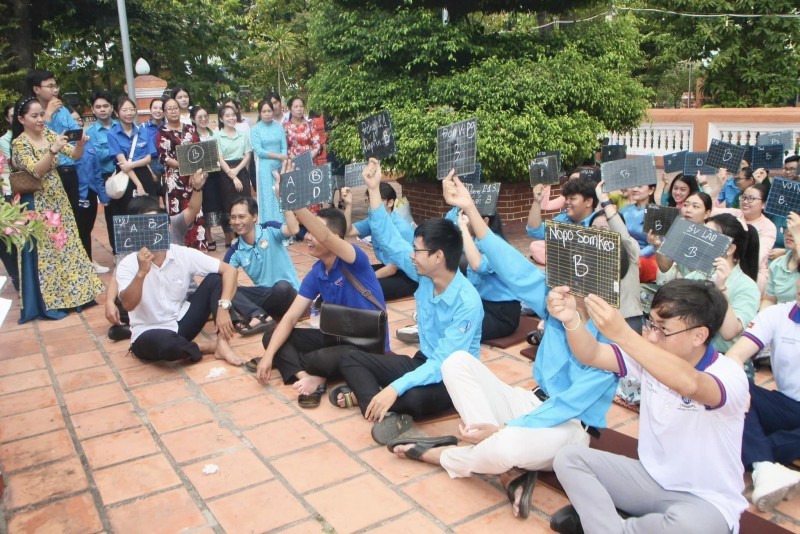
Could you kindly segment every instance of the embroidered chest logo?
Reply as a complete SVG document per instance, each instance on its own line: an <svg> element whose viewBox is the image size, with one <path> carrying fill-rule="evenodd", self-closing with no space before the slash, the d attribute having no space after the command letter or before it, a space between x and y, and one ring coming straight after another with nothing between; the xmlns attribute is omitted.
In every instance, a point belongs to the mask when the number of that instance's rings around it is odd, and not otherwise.
<svg viewBox="0 0 800 534"><path fill-rule="evenodd" d="M344 283L344 277L340 277L333 283L338 287L343 287Z"/></svg>

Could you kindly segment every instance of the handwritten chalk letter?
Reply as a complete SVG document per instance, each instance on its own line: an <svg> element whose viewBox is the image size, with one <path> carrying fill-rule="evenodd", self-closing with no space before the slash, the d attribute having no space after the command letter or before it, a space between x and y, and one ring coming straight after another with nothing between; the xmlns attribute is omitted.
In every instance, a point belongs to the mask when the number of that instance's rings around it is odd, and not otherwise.
<svg viewBox="0 0 800 534"><path fill-rule="evenodd" d="M778 178L774 178L772 183L765 207L765 212L769 214L787 218L790 212L794 212L800 214L800 182Z"/></svg>
<svg viewBox="0 0 800 534"><path fill-rule="evenodd" d="M724 168L730 172L734 173L738 173L742 159L744 159L746 151L746 147L729 143L716 139L712 139L710 145L707 158L705 164L710 167L717 169Z"/></svg>
<svg viewBox="0 0 800 534"><path fill-rule="evenodd" d="M715 269L713 264L715 259L725 254L733 240L724 234L715 231L703 225L699 225L682 218L677 218L673 223L658 252L671 259L680 265L692 270L711 275Z"/></svg>
<svg viewBox="0 0 800 534"><path fill-rule="evenodd" d="M437 178L442 181L453 168L456 176L463 176L474 173L477 153L477 139L478 135L477 124L477 119L473 118L447 126L439 128L437 132Z"/></svg>
<svg viewBox="0 0 800 534"><path fill-rule="evenodd" d="M363 169L366 167L367 163L363 162L359 163L355 163L346 165L345 168L344 183L345 187L353 188L365 185L362 174Z"/></svg>
<svg viewBox="0 0 800 534"><path fill-rule="evenodd" d="M382 112L364 119L359 122L359 132L361 137L362 147L365 159L369 160L369 158L385 159L395 154L397 150L391 119L388 111L382 111Z"/></svg>
<svg viewBox="0 0 800 534"><path fill-rule="evenodd" d="M706 161L708 156L708 152L688 152L686 156L685 166L683 171L685 175L695 177L698 172L707 175L711 175L716 173L717 169L706 165Z"/></svg>
<svg viewBox="0 0 800 534"><path fill-rule="evenodd" d="M113 216L115 243L115 254L125 254L138 252L143 246L152 251L161 251L168 250L170 245L169 220L168 214L160 214L117 216Z"/></svg>
<svg viewBox="0 0 800 534"><path fill-rule="evenodd" d="M615 191L641 185L656 184L658 180L657 175L654 154L644 156L617 160L609 162L605 162L601 164L601 176L604 181L604 192Z"/></svg>
<svg viewBox="0 0 800 534"><path fill-rule="evenodd" d="M680 209L667 206L659 206L651 203L645 210L645 216L643 224L643 231L646 235L650 230L656 235L661 236L665 236L680 213Z"/></svg>
<svg viewBox="0 0 800 534"><path fill-rule="evenodd" d="M479 211L480 215L486 217L495 215L501 184L499 183L485 183L476 185L470 184L466 184L475 204Z"/></svg>
<svg viewBox="0 0 800 534"><path fill-rule="evenodd" d="M613 306L619 308L620 290L620 265L621 243L619 234L610 230L556 222L546 220L545 227L546 253L547 257L546 283L548 287L568 286L571 293L580 296L585 296L591 293L599 296Z"/></svg>
<svg viewBox="0 0 800 534"><path fill-rule="evenodd" d="M332 201L331 176L331 164L321 165L307 170L297 170L281 175L280 190L281 211L294 210Z"/></svg>
<svg viewBox="0 0 800 534"><path fill-rule="evenodd" d="M559 183L559 176L558 161L556 156L546 156L542 157L538 157L530 161L529 165L530 181L531 186L542 184L546 185Z"/></svg>
<svg viewBox="0 0 800 534"><path fill-rule="evenodd" d="M668 154L663 156L664 168L664 173L671 173L684 172L686 158L688 151L679 152Z"/></svg>
<svg viewBox="0 0 800 534"><path fill-rule="evenodd" d="M218 145L216 140L210 140L197 143L192 143L177 145L176 151L179 167L179 174L182 176L188 176L192 175L199 169L205 172L215 172L220 170L218 155Z"/></svg>

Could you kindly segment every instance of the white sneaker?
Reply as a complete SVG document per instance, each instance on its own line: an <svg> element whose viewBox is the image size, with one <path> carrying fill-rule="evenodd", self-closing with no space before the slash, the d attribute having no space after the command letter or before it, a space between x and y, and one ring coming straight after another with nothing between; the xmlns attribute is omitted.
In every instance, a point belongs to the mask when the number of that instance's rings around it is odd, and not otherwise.
<svg viewBox="0 0 800 534"><path fill-rule="evenodd" d="M101 265L95 262L92 262L92 266L94 267L96 273L99 274L104 274L109 272L110 270L109 268Z"/></svg>
<svg viewBox="0 0 800 534"><path fill-rule="evenodd" d="M396 333L398 340L407 343L419 343L418 325L412 325L407 327L399 328Z"/></svg>
<svg viewBox="0 0 800 534"><path fill-rule="evenodd" d="M777 463L767 462L757 462L753 464L754 468L752 476L754 488L751 500L761 512L770 511L783 500L800 488L800 473Z"/></svg>

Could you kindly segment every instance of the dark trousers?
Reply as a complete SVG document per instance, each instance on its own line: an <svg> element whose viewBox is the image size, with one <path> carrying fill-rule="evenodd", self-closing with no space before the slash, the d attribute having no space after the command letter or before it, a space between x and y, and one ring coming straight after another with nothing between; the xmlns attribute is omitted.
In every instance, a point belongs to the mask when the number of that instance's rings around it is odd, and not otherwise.
<svg viewBox="0 0 800 534"><path fill-rule="evenodd" d="M98 202L97 195L93 191L89 190L86 199L79 200L78 204L78 208L75 214L78 233L79 237L89 259L92 260L92 255L91 234L94 227L98 209Z"/></svg>
<svg viewBox="0 0 800 534"><path fill-rule="evenodd" d="M746 415L743 435L742 458L746 468L751 469L754 462L765 461L789 464L800 457L800 403L777 391L768 390L757 386L751 380L749 387L751 397L750 408Z"/></svg>
<svg viewBox="0 0 800 534"><path fill-rule="evenodd" d="M391 301L406 298L413 295L418 287L418 283L409 277L401 270L399 269L394 275L387 277L377 279L384 295L385 301ZM384 267L384 264L375 264L371 267L376 271Z"/></svg>
<svg viewBox="0 0 800 534"><path fill-rule="evenodd" d="M185 314L178 322L178 332L165 329L151 329L138 336L131 346L132 353L140 359L152 361L172 361L186 359L196 362L202 360L202 355L197 344L192 341L201 332L211 313L215 320L222 288L222 277L218 274L209 274L189 298L190 306Z"/></svg>
<svg viewBox="0 0 800 534"><path fill-rule="evenodd" d="M484 315L482 326L482 340L489 340L496 339L508 336L514 333L519 325L521 310L521 305L519 301L499 301L497 302L482 300Z"/></svg>
<svg viewBox="0 0 800 534"><path fill-rule="evenodd" d="M340 364L344 356L355 349L349 345L325 346L323 335L318 329L302 328L295 327L287 340L276 353L272 365L279 370L285 384L293 384L297 379L296 374L303 371L312 375L330 378L339 378ZM266 332L262 340L262 345L266 348L275 330Z"/></svg>
<svg viewBox="0 0 800 534"><path fill-rule="evenodd" d="M355 392L362 414L364 414L373 397L383 388L407 373L417 369L428 360L419 350L413 358L402 355L388 354L384 355L372 354L355 349L347 352L340 365L340 372L350 388ZM392 406L391 411L410 415L414 418L422 418L434 416L454 407L444 384L440 383L415 387L400 395Z"/></svg>
<svg viewBox="0 0 800 534"><path fill-rule="evenodd" d="M64 165L56 167L60 177L70 205L77 218L79 196L79 179L76 167L75 165Z"/></svg>
<svg viewBox="0 0 800 534"><path fill-rule="evenodd" d="M247 322L251 319L265 314L271 317L276 321L280 320L292 304L297 293L293 286L285 280L280 280L272 287L247 287L239 286L233 301L233 307L239 316Z"/></svg>

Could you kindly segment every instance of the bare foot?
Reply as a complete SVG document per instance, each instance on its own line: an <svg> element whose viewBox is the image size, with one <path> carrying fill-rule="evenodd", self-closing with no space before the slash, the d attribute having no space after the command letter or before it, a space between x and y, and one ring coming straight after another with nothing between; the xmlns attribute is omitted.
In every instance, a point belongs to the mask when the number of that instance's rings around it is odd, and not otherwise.
<svg viewBox="0 0 800 534"><path fill-rule="evenodd" d="M293 384L293 388L297 390L299 394L308 395L315 393L318 387L326 383L326 379L322 377L312 375L308 375L299 379Z"/></svg>
<svg viewBox="0 0 800 534"><path fill-rule="evenodd" d="M514 468L498 476L504 489L508 490L508 486L516 479L524 474L524 470L518 468ZM512 504L512 512L514 517L519 517L520 506L523 489L523 485L521 484L515 489L514 496L514 501Z"/></svg>
<svg viewBox="0 0 800 534"><path fill-rule="evenodd" d="M440 458L443 452L448 449L454 446L447 446L445 447L433 447L423 453L420 457L421 461L435 465L440 465ZM393 453L400 458L407 459L405 453L416 446L413 444L404 444L402 445L398 445L393 448Z"/></svg>
<svg viewBox="0 0 800 534"><path fill-rule="evenodd" d="M244 364L247 360L247 358L243 358L237 355L226 341L220 338L218 338L216 349L214 353L214 357L221 360L224 360L233 365L239 366Z"/></svg>
<svg viewBox="0 0 800 534"><path fill-rule="evenodd" d="M204 342L202 343L196 343L199 349L202 354L213 354L216 352L216 348L217 344L212 342Z"/></svg>
<svg viewBox="0 0 800 534"><path fill-rule="evenodd" d="M250 320L249 325L249 327L253 328L254 327L258 326L261 322L261 321L258 317L254 317Z"/></svg>
<svg viewBox="0 0 800 534"><path fill-rule="evenodd" d="M339 393L337 396L337 405L341 408L347 408L347 404L344 393ZM353 407L358 406L358 402L354 391L351 391L348 393L351 399Z"/></svg>

